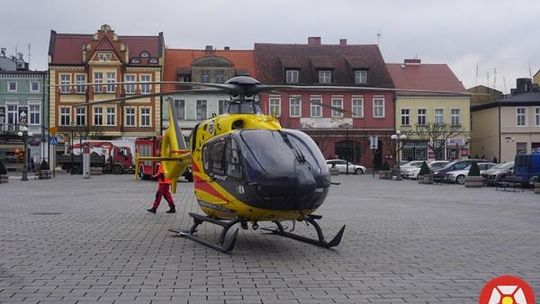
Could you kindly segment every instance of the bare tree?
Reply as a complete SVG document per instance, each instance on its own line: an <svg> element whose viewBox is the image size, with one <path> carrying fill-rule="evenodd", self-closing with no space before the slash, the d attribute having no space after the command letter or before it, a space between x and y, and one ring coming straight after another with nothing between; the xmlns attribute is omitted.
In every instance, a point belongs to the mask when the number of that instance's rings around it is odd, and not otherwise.
<svg viewBox="0 0 540 304"><path fill-rule="evenodd" d="M466 132L461 125L455 125L444 123L441 124L439 123L430 122L424 125L420 125L416 124L414 129L407 130L404 134L408 135L408 138L415 137L420 140L424 140L428 142L428 147L433 151L437 151L441 149L444 149L444 145L447 143L448 139L464 133ZM443 144L441 147L441 142Z"/></svg>

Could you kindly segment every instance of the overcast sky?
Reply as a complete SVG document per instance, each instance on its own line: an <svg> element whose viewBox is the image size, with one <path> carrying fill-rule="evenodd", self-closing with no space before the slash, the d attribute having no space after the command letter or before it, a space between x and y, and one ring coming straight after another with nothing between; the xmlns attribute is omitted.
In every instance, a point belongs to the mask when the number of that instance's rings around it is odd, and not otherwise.
<svg viewBox="0 0 540 304"><path fill-rule="evenodd" d="M455 0L451 1L423 0L412 1L394 0L363 1L359 0L278 0L273 1L241 0L220 1L216 0L154 0L150 1L130 0L87 1L61 0L2 0L0 13L0 47L6 47L8 55L15 54L15 47L27 57L29 44L31 44L31 69L46 69L49 37L51 29L61 33L94 33L103 24L109 24L118 35L155 35L164 31L166 47L203 49L208 44L220 49L228 45L233 49L252 49L255 42L287 43L307 43L307 36L321 36L322 43L337 44L340 38L347 38L349 44L377 44L377 33L381 34L379 44L386 62L393 63L417 56L424 63L447 63L467 88L479 84L488 85L507 92L515 85L515 78L533 76L540 68L540 40L538 36L540 9L540 0Z"/></svg>

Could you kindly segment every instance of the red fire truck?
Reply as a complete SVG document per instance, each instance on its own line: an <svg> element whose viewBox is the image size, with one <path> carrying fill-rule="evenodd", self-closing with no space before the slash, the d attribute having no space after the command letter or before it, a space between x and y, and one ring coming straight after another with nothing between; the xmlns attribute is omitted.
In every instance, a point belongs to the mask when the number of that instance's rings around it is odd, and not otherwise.
<svg viewBox="0 0 540 304"><path fill-rule="evenodd" d="M137 138L135 141L135 153L142 157L143 156L159 157L161 152L161 147L162 137L160 136L158 137L153 137ZM144 161L139 163L139 178L144 179L149 179L156 174L160 163L159 161ZM194 181L193 180L193 175L189 167L182 175L190 182Z"/></svg>

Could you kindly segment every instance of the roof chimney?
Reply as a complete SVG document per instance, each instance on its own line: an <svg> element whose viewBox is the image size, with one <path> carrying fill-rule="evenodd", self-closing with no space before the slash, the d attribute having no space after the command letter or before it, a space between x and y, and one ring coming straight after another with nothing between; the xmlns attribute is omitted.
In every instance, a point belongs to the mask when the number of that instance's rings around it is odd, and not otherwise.
<svg viewBox="0 0 540 304"><path fill-rule="evenodd" d="M321 37L308 37L308 45L311 46L317 46L321 45Z"/></svg>
<svg viewBox="0 0 540 304"><path fill-rule="evenodd" d="M206 45L205 50L206 51L213 51L213 46L211 45Z"/></svg>
<svg viewBox="0 0 540 304"><path fill-rule="evenodd" d="M340 39L339 42L340 45L342 46L347 45L347 39Z"/></svg>
<svg viewBox="0 0 540 304"><path fill-rule="evenodd" d="M408 66L420 65L421 64L421 60L419 59L405 59L404 62L405 65Z"/></svg>
<svg viewBox="0 0 540 304"><path fill-rule="evenodd" d="M227 51L231 49L230 48L229 46L225 46L224 49L225 50Z"/></svg>

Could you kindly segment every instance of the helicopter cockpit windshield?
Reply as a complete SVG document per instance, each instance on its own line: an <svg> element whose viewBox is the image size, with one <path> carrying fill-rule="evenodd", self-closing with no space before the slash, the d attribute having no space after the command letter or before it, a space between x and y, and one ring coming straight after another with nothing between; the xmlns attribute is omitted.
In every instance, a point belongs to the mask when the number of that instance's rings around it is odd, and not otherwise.
<svg viewBox="0 0 540 304"><path fill-rule="evenodd" d="M302 132L295 130L281 130L277 131L265 130L244 130L239 133L244 147L243 152L246 163L246 167L253 169L258 168L270 176L289 176L294 168L299 164L306 164L311 167L315 174L325 175L329 172L323 156L315 143L309 136ZM251 153L251 157L244 154Z"/></svg>
<svg viewBox="0 0 540 304"><path fill-rule="evenodd" d="M231 114L261 114L262 112L260 106L257 101L253 100L244 100L246 101L239 102L231 101L228 108L228 113Z"/></svg>

